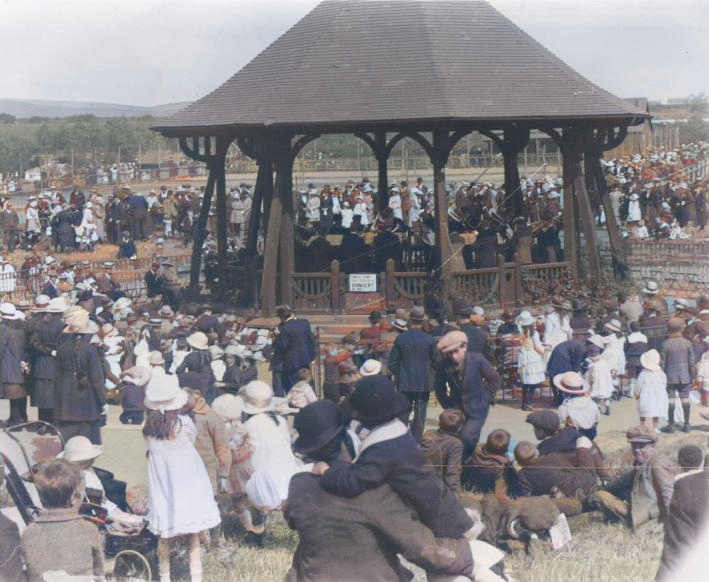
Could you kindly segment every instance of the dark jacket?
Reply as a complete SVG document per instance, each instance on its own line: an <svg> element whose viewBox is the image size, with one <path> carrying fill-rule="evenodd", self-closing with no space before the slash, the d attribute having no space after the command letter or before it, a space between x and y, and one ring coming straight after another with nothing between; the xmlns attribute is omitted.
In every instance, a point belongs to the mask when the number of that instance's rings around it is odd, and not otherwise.
<svg viewBox="0 0 709 582"><path fill-rule="evenodd" d="M661 367L666 373L668 385L677 384L687 384L693 381L695 374L695 356L693 347L690 341L678 334L671 336L663 342L660 353L661 357Z"/></svg>
<svg viewBox="0 0 709 582"><path fill-rule="evenodd" d="M517 484L513 494L517 496L539 496L548 494L555 485L568 497L574 497L577 489L581 489L585 495L590 495L596 488L596 476L587 469L576 467L566 457L559 453L552 453L547 455L539 456L517 473Z"/></svg>
<svg viewBox="0 0 709 582"><path fill-rule="evenodd" d="M699 472L682 476L675 481L672 498L669 509L667 522L664 529L664 540L659 569L655 580L666 580L675 579L672 574L678 569L682 562L683 557L694 549L704 530L709 516L709 474L704 470Z"/></svg>
<svg viewBox="0 0 709 582"><path fill-rule="evenodd" d="M490 363L479 353L467 352L462 375L447 359L437 359L428 380L433 381L437 397L443 408L455 408L463 410L469 418L482 419L486 418L489 410L489 405L494 399L501 382L500 376Z"/></svg>
<svg viewBox="0 0 709 582"><path fill-rule="evenodd" d="M468 345L467 347L468 351L478 353L484 355L486 354L487 346L487 337L485 333L481 328L470 323L465 323L460 326L460 331L464 332L468 339Z"/></svg>
<svg viewBox="0 0 709 582"><path fill-rule="evenodd" d="M30 337L30 344L36 356L32 369L32 404L42 408L53 408L55 397L54 393L57 374L56 358L50 353L58 348L64 325L60 314L44 313Z"/></svg>
<svg viewBox="0 0 709 582"><path fill-rule="evenodd" d="M293 568L298 582L398 582L408 582L413 575L401 565L398 554L426 570L472 577L472 558L467 540L436 539L428 528L413 516L410 510L389 486L382 485L353 498L346 498L330 493L321 487L319 478L309 473L299 473L292 477L283 513L290 528L299 532L299 542L293 557Z"/></svg>
<svg viewBox="0 0 709 582"><path fill-rule="evenodd" d="M389 354L389 368L394 376L396 385L398 390L419 392L427 390L426 381L433 359L435 350L435 341L432 336L420 330L409 330L398 335Z"/></svg>
<svg viewBox="0 0 709 582"><path fill-rule="evenodd" d="M511 460L505 455L487 453L485 445L479 444L470 458L466 460L463 475L463 484L466 489L474 489L479 493L487 493L513 491L516 483L517 473L512 464Z"/></svg>
<svg viewBox="0 0 709 582"><path fill-rule="evenodd" d="M89 343L91 336L84 334L63 334L57 353L57 382L55 386L55 406L54 411L55 419L62 421L90 421L97 420L101 413L103 405L106 401L105 379L99 353L95 346Z"/></svg>
<svg viewBox="0 0 709 582"><path fill-rule="evenodd" d="M473 524L453 492L441 483L440 478L426 467L427 457L409 432L401 436L374 444L362 451L356 462L351 464L337 460L322 477L321 483L323 487L346 497L353 497L386 483L393 488L405 502L416 510L422 523L431 529L436 536L457 538L462 536Z"/></svg>
<svg viewBox="0 0 709 582"><path fill-rule="evenodd" d="M547 364L547 371L551 379L556 375L571 371L583 373L584 362L587 356L587 349L585 343L577 339L573 339L562 342L553 349Z"/></svg>
<svg viewBox="0 0 709 582"><path fill-rule="evenodd" d="M28 357L28 345L25 320L9 320L3 318L0 322L0 381L4 384L24 384L25 380L21 367L21 362L29 362Z"/></svg>
<svg viewBox="0 0 709 582"><path fill-rule="evenodd" d="M459 491L461 487L461 477L464 445L458 436L440 429L436 431L430 431L425 434L421 443L428 461L428 466L439 475L442 481L454 492Z"/></svg>
<svg viewBox="0 0 709 582"><path fill-rule="evenodd" d="M273 345L282 362L282 368L284 372L294 372L309 365L316 357L315 341L308 320L292 317L279 326L280 332L274 340Z"/></svg>

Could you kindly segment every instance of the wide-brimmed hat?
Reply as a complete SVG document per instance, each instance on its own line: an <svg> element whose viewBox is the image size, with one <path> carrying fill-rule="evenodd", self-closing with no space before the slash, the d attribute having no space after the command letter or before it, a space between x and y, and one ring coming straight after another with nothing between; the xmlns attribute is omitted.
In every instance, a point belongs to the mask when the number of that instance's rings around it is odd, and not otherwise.
<svg viewBox="0 0 709 582"><path fill-rule="evenodd" d="M550 410L541 410L535 411L526 416L525 421L535 427L540 428L548 433L552 434L558 431L560 427L560 420L558 414L555 410Z"/></svg>
<svg viewBox="0 0 709 582"><path fill-rule="evenodd" d="M14 304L7 302L3 302L0 306L0 315L5 319L11 319L9 320L19 319L21 316L16 308Z"/></svg>
<svg viewBox="0 0 709 582"><path fill-rule="evenodd" d="M561 391L571 394L584 394L586 391L582 376L576 372L571 371L563 373L554 376L553 381L554 385Z"/></svg>
<svg viewBox="0 0 709 582"><path fill-rule="evenodd" d="M66 300L62 297L57 297L51 299L48 304L46 311L50 313L64 313L69 307Z"/></svg>
<svg viewBox="0 0 709 582"><path fill-rule="evenodd" d="M131 306L132 302L131 298L125 297L121 297L114 302L112 309L115 313Z"/></svg>
<svg viewBox="0 0 709 582"><path fill-rule="evenodd" d="M208 339L206 335L202 332L197 331L188 336L186 340L189 345L196 349L204 350L208 348Z"/></svg>
<svg viewBox="0 0 709 582"><path fill-rule="evenodd" d="M178 376L174 375L170 375L159 369L155 369L151 372L151 376L146 389L145 404L146 408L153 410L169 411L181 409L187 402L188 398L188 393L180 388Z"/></svg>
<svg viewBox="0 0 709 582"><path fill-rule="evenodd" d="M34 305L37 307L45 307L49 304L50 300L50 297L46 295L42 294L38 295L34 298Z"/></svg>
<svg viewBox="0 0 709 582"><path fill-rule="evenodd" d="M408 324L407 320L398 318L397 318L393 321L392 326L393 328L403 332L408 330Z"/></svg>
<svg viewBox="0 0 709 582"><path fill-rule="evenodd" d="M208 347L211 359L214 360L218 359L224 356L225 352L222 348L216 345L213 345Z"/></svg>
<svg viewBox="0 0 709 582"><path fill-rule="evenodd" d="M438 341L437 348L444 354L453 350L462 344L467 344L468 340L467 335L461 331L456 330L447 333Z"/></svg>
<svg viewBox="0 0 709 582"><path fill-rule="evenodd" d="M150 365L157 366L161 366L165 364L165 361L163 355L160 351L150 351L148 357L148 361Z"/></svg>
<svg viewBox="0 0 709 582"><path fill-rule="evenodd" d="M228 394L223 394L215 399L210 406L213 411L221 417L223 421L241 420L241 416L244 409L244 400L240 395Z"/></svg>
<svg viewBox="0 0 709 582"><path fill-rule="evenodd" d="M94 334L98 333L99 329L96 323L89 319L89 312L78 306L73 306L66 309L62 317L62 321L67 325L61 332L69 334L71 333L82 334Z"/></svg>
<svg viewBox="0 0 709 582"><path fill-rule="evenodd" d="M691 308L687 299L680 297L676 297L673 302L673 306L675 310L687 310Z"/></svg>
<svg viewBox="0 0 709 582"><path fill-rule="evenodd" d="M124 377L128 376L134 384L141 387L146 385L150 381L151 377L151 370L143 366L135 366L130 368L123 372L122 376Z"/></svg>
<svg viewBox="0 0 709 582"><path fill-rule="evenodd" d="M659 352L655 349L651 349L641 354L640 358L640 362L643 367L651 371L655 372L661 370L660 363L661 360Z"/></svg>
<svg viewBox="0 0 709 582"><path fill-rule="evenodd" d="M244 406L244 412L248 414L257 414L274 410L273 397L273 391L270 385L262 381L254 380L247 384L243 392Z"/></svg>
<svg viewBox="0 0 709 582"><path fill-rule="evenodd" d="M344 432L345 426L338 407L334 402L322 399L309 404L300 410L294 419L294 428L299 434L293 446L294 451L304 454L308 454L323 448Z"/></svg>
<svg viewBox="0 0 709 582"><path fill-rule="evenodd" d="M567 311L573 311L573 306L570 300L566 299L565 299L558 303L554 303L554 307L557 309L561 309Z"/></svg>
<svg viewBox="0 0 709 582"><path fill-rule="evenodd" d="M611 331L619 333L622 333L622 326L621 322L617 319L612 319L605 323L604 324L604 328Z"/></svg>
<svg viewBox="0 0 709 582"><path fill-rule="evenodd" d="M382 375L375 375L362 377L356 384L355 389L349 398L349 403L352 409L354 418L365 424L381 424L393 419L409 410L411 405L407 397L396 390L391 380Z"/></svg>
<svg viewBox="0 0 709 582"><path fill-rule="evenodd" d="M604 337L598 334L592 333L588 338L588 342L596 346L601 349L604 349L606 346L606 342Z"/></svg>
<svg viewBox="0 0 709 582"><path fill-rule="evenodd" d="M359 369L360 375L365 376L370 376L375 375L381 373L382 365L380 361L373 359L368 359L363 363Z"/></svg>
<svg viewBox="0 0 709 582"><path fill-rule="evenodd" d="M523 327L529 326L534 324L536 320L530 311L524 310L515 318L515 322L518 326Z"/></svg>
<svg viewBox="0 0 709 582"><path fill-rule="evenodd" d="M158 314L159 316L164 317L173 317L174 313L172 309L169 305L164 305L159 309Z"/></svg>
<svg viewBox="0 0 709 582"><path fill-rule="evenodd" d="M94 459L103 453L103 447L92 443L86 436L74 436L67 441L63 451L57 456L71 462L80 462Z"/></svg>
<svg viewBox="0 0 709 582"><path fill-rule="evenodd" d="M658 293L659 289L658 283L653 280L648 280L645 285L641 290L642 293L648 295L654 295Z"/></svg>

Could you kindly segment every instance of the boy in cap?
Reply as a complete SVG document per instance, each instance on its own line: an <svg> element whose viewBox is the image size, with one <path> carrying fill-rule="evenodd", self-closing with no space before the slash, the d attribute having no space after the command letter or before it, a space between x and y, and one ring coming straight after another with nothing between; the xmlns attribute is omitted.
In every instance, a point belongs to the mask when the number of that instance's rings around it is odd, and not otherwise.
<svg viewBox="0 0 709 582"><path fill-rule="evenodd" d="M439 417L439 430L426 432L421 443L430 465L440 476L442 481L446 483L451 490L455 492L459 491L461 487L461 477L463 457L463 444L458 435L465 419L464 414L458 410L444 410Z"/></svg>
<svg viewBox="0 0 709 582"><path fill-rule="evenodd" d="M690 432L690 410L689 391L695 377L696 369L695 353L691 342L683 336L684 322L678 318L670 318L668 325L669 336L662 344L660 352L661 362L660 366L665 372L667 379L667 390L669 399L668 412L668 424L662 432L674 433L675 393L680 397L684 420L683 432Z"/></svg>
<svg viewBox="0 0 709 582"><path fill-rule="evenodd" d="M399 417L408 414L410 405L408 399L396 390L390 380L380 375L361 378L349 399L354 419L359 421L369 432L361 442L360 453L354 463L334 462L332 466L318 462L312 473L322 475L321 483L326 489L346 497L354 497L385 483L391 486L405 502L410 504L416 509L422 522L430 528L436 536L455 538L461 538L474 524L452 491L441 483L439 477L426 468L427 459L424 453Z"/></svg>

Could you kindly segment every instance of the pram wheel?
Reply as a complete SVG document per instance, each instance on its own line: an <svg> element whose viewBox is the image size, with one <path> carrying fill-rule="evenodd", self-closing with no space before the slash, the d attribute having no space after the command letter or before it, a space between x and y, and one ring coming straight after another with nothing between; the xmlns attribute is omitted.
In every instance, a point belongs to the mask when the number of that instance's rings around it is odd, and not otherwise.
<svg viewBox="0 0 709 582"><path fill-rule="evenodd" d="M118 553L114 558L113 575L114 580L123 582L136 581L149 582L153 579L150 565L146 557L134 550L125 550Z"/></svg>

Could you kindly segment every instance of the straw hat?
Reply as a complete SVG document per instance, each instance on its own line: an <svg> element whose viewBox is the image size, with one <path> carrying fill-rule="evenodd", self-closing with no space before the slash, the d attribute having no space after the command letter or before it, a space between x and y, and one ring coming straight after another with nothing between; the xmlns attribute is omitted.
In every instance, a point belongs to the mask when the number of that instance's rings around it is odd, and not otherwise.
<svg viewBox="0 0 709 582"><path fill-rule="evenodd" d="M195 332L186 338L186 342L192 347L196 349L203 350L208 349L208 339L206 335L202 332Z"/></svg>
<svg viewBox="0 0 709 582"><path fill-rule="evenodd" d="M240 395L228 394L223 394L215 399L210 406L213 411L217 414L225 421L237 420L240 421L244 406L244 400Z"/></svg>
<svg viewBox="0 0 709 582"><path fill-rule="evenodd" d="M641 365L645 368L651 371L656 372L661 370L660 363L660 355L658 351L654 349L651 349L641 355L640 358Z"/></svg>
<svg viewBox="0 0 709 582"><path fill-rule="evenodd" d="M654 295L658 293L659 287L657 282L653 280L648 280L645 285L645 287L641 289L641 293L648 295Z"/></svg>
<svg viewBox="0 0 709 582"><path fill-rule="evenodd" d="M74 436L67 441L65 445L64 450L58 457L63 458L68 461L77 462L92 460L101 455L103 451L103 446L92 444L90 440L84 436Z"/></svg>
<svg viewBox="0 0 709 582"><path fill-rule="evenodd" d="M152 371L151 376L146 388L145 405L147 409L166 411L178 410L184 406L188 399L188 393L179 387L179 381L177 375L169 375L162 371L156 369Z"/></svg>
<svg viewBox="0 0 709 582"><path fill-rule="evenodd" d="M99 329L97 324L89 319L89 312L80 307L76 306L67 309L62 317L62 319L66 326L63 330L63 333L90 334L94 334L98 333Z"/></svg>
<svg viewBox="0 0 709 582"><path fill-rule="evenodd" d="M554 385L560 390L569 394L574 394L578 395L583 394L587 391L584 386L583 379L579 373L570 371L565 373L555 375L553 379Z"/></svg>
<svg viewBox="0 0 709 582"><path fill-rule="evenodd" d="M225 352L222 348L216 345L213 345L208 347L211 359L214 360L221 358L224 356Z"/></svg>
<svg viewBox="0 0 709 582"><path fill-rule="evenodd" d="M407 320L398 318L397 318L393 321L392 326L393 328L403 332L408 330L408 324Z"/></svg>
<svg viewBox="0 0 709 582"><path fill-rule="evenodd" d="M367 359L362 365L359 370L360 374L363 376L370 376L378 374L381 372L382 366L381 362L377 360L373 359Z"/></svg>
<svg viewBox="0 0 709 582"><path fill-rule="evenodd" d="M524 310L515 318L515 322L518 326L523 327L529 326L535 324L535 319L532 315L530 311Z"/></svg>
<svg viewBox="0 0 709 582"><path fill-rule="evenodd" d="M622 326L621 322L617 319L612 319L604 324L604 328L614 332L621 333L622 333Z"/></svg>
<svg viewBox="0 0 709 582"><path fill-rule="evenodd" d="M161 366L165 364L165 361L163 355L160 351L149 351L148 361L151 366Z"/></svg>
<svg viewBox="0 0 709 582"><path fill-rule="evenodd" d="M174 313L172 309L169 305L164 305L159 309L158 314L159 316L168 318L174 316Z"/></svg>
<svg viewBox="0 0 709 582"><path fill-rule="evenodd" d="M10 320L19 319L21 316L17 310L14 304L7 302L3 302L0 306L0 314L2 318Z"/></svg>
<svg viewBox="0 0 709 582"><path fill-rule="evenodd" d="M247 384L243 393L244 403L244 412L252 415L274 410L273 399L273 389L266 383L255 379Z"/></svg>
<svg viewBox="0 0 709 582"><path fill-rule="evenodd" d="M35 296L34 303L34 305L38 308L46 308L50 302L50 297L46 295L42 294Z"/></svg>
<svg viewBox="0 0 709 582"><path fill-rule="evenodd" d="M112 311L117 312L125 309L131 306L132 302L131 298L126 297L122 297L115 301L112 307Z"/></svg>
<svg viewBox="0 0 709 582"><path fill-rule="evenodd" d="M47 306L46 311L50 313L63 313L67 310L69 306L66 301L63 297L57 297L50 300Z"/></svg>

